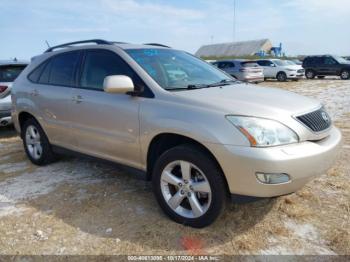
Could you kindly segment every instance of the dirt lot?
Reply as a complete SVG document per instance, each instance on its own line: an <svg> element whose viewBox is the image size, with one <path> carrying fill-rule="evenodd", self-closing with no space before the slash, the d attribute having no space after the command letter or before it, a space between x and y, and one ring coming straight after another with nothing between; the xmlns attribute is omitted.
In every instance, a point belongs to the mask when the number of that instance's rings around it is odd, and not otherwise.
<svg viewBox="0 0 350 262"><path fill-rule="evenodd" d="M333 169L309 183L301 190L291 195L242 205L231 204L222 218L213 225L201 230L185 227L174 223L164 216L153 197L150 183L124 169L117 166L84 159L66 157L51 166L37 168L28 161L23 151L21 141L12 129L0 129L0 254L144 254L315 254L350 254L350 85L350 81L327 79L319 80L281 83L269 82L262 84L287 89L308 96L315 97L324 102L338 127L342 130L344 141L342 152Z"/></svg>

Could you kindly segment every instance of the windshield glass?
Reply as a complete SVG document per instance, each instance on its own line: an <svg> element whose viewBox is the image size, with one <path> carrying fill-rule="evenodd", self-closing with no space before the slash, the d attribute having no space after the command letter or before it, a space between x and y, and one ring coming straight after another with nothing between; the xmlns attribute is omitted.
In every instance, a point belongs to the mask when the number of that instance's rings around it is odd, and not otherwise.
<svg viewBox="0 0 350 262"><path fill-rule="evenodd" d="M334 58L338 63L342 64L346 63L344 64L350 64L350 61L343 58L344 57L334 56Z"/></svg>
<svg viewBox="0 0 350 262"><path fill-rule="evenodd" d="M289 60L285 60L285 62L289 65L295 65L297 64L293 61Z"/></svg>
<svg viewBox="0 0 350 262"><path fill-rule="evenodd" d="M13 82L21 72L22 72L25 67L24 65L19 66L17 65L9 65L5 66L0 66L0 82Z"/></svg>
<svg viewBox="0 0 350 262"><path fill-rule="evenodd" d="M291 65L291 64L284 60L274 60L273 62L279 66L286 66Z"/></svg>
<svg viewBox="0 0 350 262"><path fill-rule="evenodd" d="M191 55L184 52L170 49L131 49L125 51L165 90L186 89L190 86L209 85L227 80L228 81L234 80L228 75L209 64Z"/></svg>
<svg viewBox="0 0 350 262"><path fill-rule="evenodd" d="M243 61L245 62L241 62L241 65L244 67L259 67L259 65L254 61Z"/></svg>

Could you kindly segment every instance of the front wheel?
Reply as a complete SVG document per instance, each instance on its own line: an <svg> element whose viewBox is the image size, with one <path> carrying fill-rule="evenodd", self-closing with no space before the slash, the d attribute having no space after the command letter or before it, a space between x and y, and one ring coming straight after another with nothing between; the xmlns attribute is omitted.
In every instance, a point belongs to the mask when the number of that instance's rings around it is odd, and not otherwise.
<svg viewBox="0 0 350 262"><path fill-rule="evenodd" d="M278 81L283 82L285 82L287 80L287 76L286 73L282 72L280 72L276 75L278 76L276 77Z"/></svg>
<svg viewBox="0 0 350 262"><path fill-rule="evenodd" d="M51 146L45 133L38 122L34 119L29 119L22 125L22 136L24 148L27 155L31 162L35 164L40 166L48 164L55 160L55 156L52 150Z"/></svg>
<svg viewBox="0 0 350 262"><path fill-rule="evenodd" d="M156 163L153 173L152 181L155 195L158 202L165 213L172 219L178 223L198 228L204 227L214 222L223 210L227 199L226 185L224 181L223 175L212 158L205 153L195 147L188 145L181 145L167 151L160 156Z"/></svg>
<svg viewBox="0 0 350 262"><path fill-rule="evenodd" d="M346 80L350 79L350 71L348 70L343 70L341 73L341 78L342 80Z"/></svg>
<svg viewBox="0 0 350 262"><path fill-rule="evenodd" d="M316 76L314 71L312 70L307 70L305 74L306 78L309 79L314 79L315 77Z"/></svg>

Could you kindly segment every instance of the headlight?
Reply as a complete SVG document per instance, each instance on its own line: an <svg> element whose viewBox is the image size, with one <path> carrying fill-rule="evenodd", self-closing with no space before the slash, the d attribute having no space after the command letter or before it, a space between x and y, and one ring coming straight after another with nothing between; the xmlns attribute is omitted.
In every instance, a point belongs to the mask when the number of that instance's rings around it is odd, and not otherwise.
<svg viewBox="0 0 350 262"><path fill-rule="evenodd" d="M235 126L246 136L250 143L254 147L264 147L282 145L286 144L295 143L299 141L297 134L292 130L286 126L276 121L262 118L249 117L243 116L235 116L229 115L225 117Z"/></svg>

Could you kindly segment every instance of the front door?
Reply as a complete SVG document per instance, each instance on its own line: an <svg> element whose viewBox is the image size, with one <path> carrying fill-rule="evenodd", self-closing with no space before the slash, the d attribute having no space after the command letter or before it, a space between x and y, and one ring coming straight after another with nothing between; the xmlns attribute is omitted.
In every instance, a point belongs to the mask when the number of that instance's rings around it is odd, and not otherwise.
<svg viewBox="0 0 350 262"><path fill-rule="evenodd" d="M118 55L111 51L105 50L98 49L85 51L78 88L74 89L72 114L76 121L72 125L73 133L76 139L75 143L77 150L87 154L106 159L119 162L136 167L140 167L139 120L139 103L142 98L134 97L124 94L111 94L103 91L103 82L105 77L111 75L126 75L131 77L135 81L135 74L132 70Z"/></svg>

